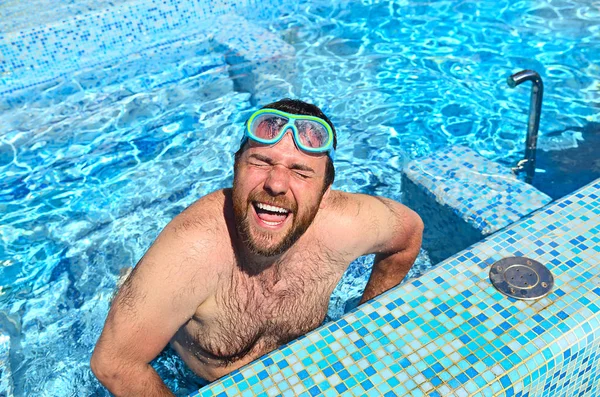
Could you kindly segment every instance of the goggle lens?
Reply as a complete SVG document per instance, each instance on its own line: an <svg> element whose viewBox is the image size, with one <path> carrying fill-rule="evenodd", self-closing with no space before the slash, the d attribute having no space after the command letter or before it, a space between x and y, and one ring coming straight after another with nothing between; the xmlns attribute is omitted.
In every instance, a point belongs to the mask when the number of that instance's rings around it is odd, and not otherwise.
<svg viewBox="0 0 600 397"><path fill-rule="evenodd" d="M263 114L255 118L250 126L251 134L258 138L268 142L272 141L274 142L279 138L283 131L282 130L289 122L289 118L271 114ZM329 134L326 128L318 122L310 120L295 120L294 124L297 130L298 134L299 143L305 147L315 149L324 148L327 144L329 140Z"/></svg>
<svg viewBox="0 0 600 397"><path fill-rule="evenodd" d="M329 138L328 132L323 125L317 122L308 120L296 120L295 125L298 131L298 135L300 140L303 145L307 147L316 149L325 147L328 142Z"/></svg>
<svg viewBox="0 0 600 397"><path fill-rule="evenodd" d="M250 129L253 135L254 135L258 138L268 141L275 140L277 139L282 128L288 123L288 119L284 117L273 115L265 114L259 116L254 119L251 125Z"/></svg>

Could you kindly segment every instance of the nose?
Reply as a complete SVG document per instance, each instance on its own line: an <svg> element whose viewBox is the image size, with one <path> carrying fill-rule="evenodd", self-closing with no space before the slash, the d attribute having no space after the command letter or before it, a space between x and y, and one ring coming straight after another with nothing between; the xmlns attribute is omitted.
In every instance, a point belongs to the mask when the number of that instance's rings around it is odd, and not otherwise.
<svg viewBox="0 0 600 397"><path fill-rule="evenodd" d="M283 166L279 165L274 165L271 169L264 183L264 188L267 192L273 196L285 195L289 188L289 176Z"/></svg>

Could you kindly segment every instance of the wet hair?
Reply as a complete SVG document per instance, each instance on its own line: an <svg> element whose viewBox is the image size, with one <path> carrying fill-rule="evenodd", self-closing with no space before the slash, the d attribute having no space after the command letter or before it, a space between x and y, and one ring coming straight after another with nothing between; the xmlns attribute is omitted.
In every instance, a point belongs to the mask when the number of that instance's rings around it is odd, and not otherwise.
<svg viewBox="0 0 600 397"><path fill-rule="evenodd" d="M297 115L303 115L314 116L323 119L331 127L333 134L333 148L337 149L337 137L335 127L326 115L322 112L320 108L312 104L296 99L287 98L265 105L260 109L274 109ZM323 192L333 183L335 176L335 170L333 162L329 156L327 156L327 160ZM243 146L241 146L235 154L235 163L236 165L243 151Z"/></svg>

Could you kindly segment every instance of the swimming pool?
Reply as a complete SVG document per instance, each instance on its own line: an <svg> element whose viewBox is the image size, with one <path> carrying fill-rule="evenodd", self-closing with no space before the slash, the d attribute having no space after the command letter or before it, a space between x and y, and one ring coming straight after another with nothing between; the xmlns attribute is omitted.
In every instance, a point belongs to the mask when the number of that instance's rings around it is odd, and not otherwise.
<svg viewBox="0 0 600 397"><path fill-rule="evenodd" d="M9 335L12 388L14 394L104 394L87 367L89 356L103 323L120 267L135 264L161 228L175 215L201 195L231 184L232 155L239 140L239 125L255 107L252 93L238 91L223 50L214 48L208 36L199 36L157 48L3 96L0 102L0 174L2 178L0 194L1 327ZM503 79L516 69L535 67L545 78L547 87L541 131L541 147L561 149L576 145L581 128L597 120L598 53L598 14L590 7L577 2L520 4L508 6L508 2L406 2L394 3L301 3L296 11L274 19L249 19L255 24L276 32L296 49L296 79L281 84L292 95L310 99L323 108L340 130L336 188L401 199L400 171L404 162L451 144L464 143L489 158L510 166L518 160L525 134L528 94L508 90ZM184 395L198 385L173 355L167 351L156 364L171 388ZM335 297L331 316L339 315L345 304ZM359 290L360 279L341 288L352 294ZM368 260L358 262L355 274L365 274Z"/></svg>

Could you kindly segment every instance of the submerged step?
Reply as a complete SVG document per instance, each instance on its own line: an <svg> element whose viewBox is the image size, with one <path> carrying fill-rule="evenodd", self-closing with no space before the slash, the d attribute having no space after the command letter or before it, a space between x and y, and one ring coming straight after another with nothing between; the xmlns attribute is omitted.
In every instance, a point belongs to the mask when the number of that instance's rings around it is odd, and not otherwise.
<svg viewBox="0 0 600 397"><path fill-rule="evenodd" d="M419 213L425 224L423 245L429 252L432 262L438 262L476 242L485 236L501 229L542 207L552 200L549 196L520 180L507 168L497 163L484 158L468 147L453 146L436 152L429 156L411 161L405 168L402 179L403 200L405 204Z"/></svg>
<svg viewBox="0 0 600 397"><path fill-rule="evenodd" d="M226 0L207 6L202 6L196 2L182 2L175 0L140 0L138 1L112 2L101 1L101 6L94 6L92 10L74 15L67 13L58 21L43 19L48 25L15 24L11 29L21 29L4 32L0 31L0 93L10 93L42 83L81 69L120 59L128 55L161 45L171 46L194 36L201 36L216 29L227 31L236 30L242 37L248 33L241 27L223 26L215 21L229 10L245 12L247 5L236 6L232 1Z"/></svg>
<svg viewBox="0 0 600 397"><path fill-rule="evenodd" d="M264 104L285 97L292 96L294 88L295 64L295 49L276 35L261 27L251 23L239 15L230 13L222 16L217 19L215 24L214 41L223 47L226 61L231 66L230 71L236 90L251 93L253 104Z"/></svg>

